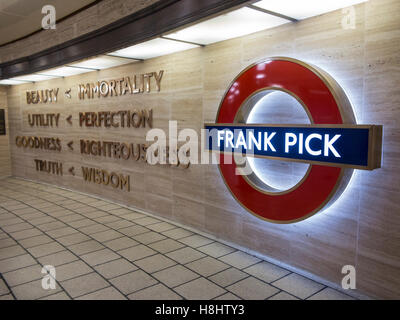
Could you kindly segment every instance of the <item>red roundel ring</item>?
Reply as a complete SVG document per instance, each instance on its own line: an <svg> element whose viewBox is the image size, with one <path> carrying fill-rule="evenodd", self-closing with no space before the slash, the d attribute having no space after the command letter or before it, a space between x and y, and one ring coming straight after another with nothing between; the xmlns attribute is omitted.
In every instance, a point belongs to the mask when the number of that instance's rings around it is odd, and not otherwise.
<svg viewBox="0 0 400 320"><path fill-rule="evenodd" d="M253 65L242 71L232 83L221 102L217 116L216 123L234 123L236 115L247 98L256 92L265 88L277 88L290 92L301 100L314 124L335 124L354 123L354 116L349 102L344 93L332 78L320 70L295 59L287 58L272 58ZM308 174L297 187L286 193L271 194L263 192L253 187L242 175L236 175L236 165L232 155L230 164L224 162L224 157L228 156L221 153L219 168L227 186L236 200L250 212L262 219L277 223L290 223L305 219L332 203L334 196L343 191L343 178L347 169L322 165L311 165Z"/></svg>

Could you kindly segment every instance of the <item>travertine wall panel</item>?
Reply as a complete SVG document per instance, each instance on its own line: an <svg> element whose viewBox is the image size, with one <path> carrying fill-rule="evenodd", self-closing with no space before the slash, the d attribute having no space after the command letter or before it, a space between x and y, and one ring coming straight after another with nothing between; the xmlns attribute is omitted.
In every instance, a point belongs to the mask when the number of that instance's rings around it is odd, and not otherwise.
<svg viewBox="0 0 400 320"><path fill-rule="evenodd" d="M361 293L380 298L400 298L400 181L399 161L400 157L399 102L400 58L398 50L400 23L398 17L400 2L393 0L371 0L355 7L356 25L355 29L344 29L341 24L343 14L341 10L293 24L288 24L244 37L120 67L32 85L22 85L8 89L8 99L11 135L12 173L17 176L38 180L94 194L145 210L212 234L323 278L340 286L342 275L341 270L344 265L354 265L357 270L357 288ZM187 169L148 164L126 160L84 155L79 153L79 139L88 139L144 143L148 128L133 129L123 128L79 128L78 113L82 111L108 111L140 109L153 109L154 127L168 130L168 120L177 120L179 129L190 128L199 132L205 122L213 122L221 99L226 89L237 74L251 63L270 56L289 56L317 65L333 75L344 88L352 101L359 123L384 125L384 143L383 168L372 171L357 171L349 187L338 202L327 210L305 221L288 225L271 224L250 215L235 201L227 189L216 165L192 165ZM77 84L160 70L164 70L160 93L153 90L149 93L89 100L77 100ZM131 191L127 192L84 182L80 168L83 164L131 175ZM23 150L16 147L14 141L17 135L53 136L62 138L63 148L62 152ZM50 87L60 87L58 104L26 105L25 91ZM61 113L60 127L56 128L30 128L27 122L27 113ZM36 172L33 158L63 161L65 174L61 177ZM62 91L72 87L73 99L66 99ZM75 166L76 177L67 173L70 166ZM74 140L74 151L69 151L66 144ZM72 126L64 120L72 114Z"/></svg>

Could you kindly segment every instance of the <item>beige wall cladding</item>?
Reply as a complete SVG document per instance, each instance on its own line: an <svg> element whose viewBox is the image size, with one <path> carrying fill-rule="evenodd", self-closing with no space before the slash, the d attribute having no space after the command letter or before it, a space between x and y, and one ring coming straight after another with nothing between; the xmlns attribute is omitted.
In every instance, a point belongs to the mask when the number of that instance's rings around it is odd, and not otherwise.
<svg viewBox="0 0 400 320"><path fill-rule="evenodd" d="M6 45L0 46L0 63L16 59L33 54L73 39L85 34L91 32L147 7L159 1L160 0L103 0L98 3L58 23L56 30L42 30L29 37ZM39 20L38 25L41 25Z"/></svg>
<svg viewBox="0 0 400 320"><path fill-rule="evenodd" d="M343 275L341 271L344 265L355 265L357 272L357 289L359 293L380 298L400 298L400 169L400 128L400 93L398 86L400 79L400 57L399 53L400 33L400 2L396 0L371 0L355 7L356 25L354 29L342 29L342 10L235 39L158 58L101 71L45 82L15 86L8 89L12 174L17 176L49 183L96 195L153 213L209 233L325 279L340 286ZM227 189L215 165L192 165L187 169L145 164L128 160L80 155L79 140L83 138L125 142L144 142L148 128L133 129L123 128L79 128L78 113L84 111L111 111L153 108L154 127L168 129L168 120L178 120L178 128L191 128L199 132L205 122L213 122L221 99L229 84L242 69L254 62L272 56L289 56L317 65L332 75L345 89L353 103L359 124L382 124L384 128L384 139L382 168L372 171L357 171L350 186L340 200L327 210L299 223L284 225L272 224L253 217L236 202ZM160 92L153 90L149 93L78 101L77 84L130 76L164 69ZM99 185L84 183L80 168L83 164L130 175L131 191L127 192ZM17 149L14 138L21 135L59 137L62 141L62 152ZM42 89L60 87L59 101L55 104L26 105L25 90ZM30 128L27 118L28 113L61 113L60 126L56 128ZM34 158L59 161L65 166L63 177L35 172ZM121 13L114 4L110 10L105 7L112 1L103 1L95 13L107 21ZM15 58L22 53L12 47L7 55L3 47L1 57ZM72 87L73 99L66 99L63 91ZM74 151L68 150L67 143L74 140ZM76 176L70 175L67 169L75 166ZM65 120L68 115L74 116L72 126ZM9 143L0 136L0 148ZM0 95L1 102L5 101L4 90ZM1 173L3 176L3 162L9 161L1 159ZM76 17L78 23L85 19Z"/></svg>
<svg viewBox="0 0 400 320"><path fill-rule="evenodd" d="M0 178L12 175L11 174L11 169L9 141L9 129L8 114L7 91L5 87L0 87L0 109L4 109L5 111L6 133L6 135L0 135Z"/></svg>

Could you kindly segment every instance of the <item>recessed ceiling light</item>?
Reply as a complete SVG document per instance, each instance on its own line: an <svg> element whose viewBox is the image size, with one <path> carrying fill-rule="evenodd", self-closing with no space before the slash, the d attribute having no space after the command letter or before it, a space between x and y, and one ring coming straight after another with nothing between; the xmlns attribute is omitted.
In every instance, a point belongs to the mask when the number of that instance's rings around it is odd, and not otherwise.
<svg viewBox="0 0 400 320"><path fill-rule="evenodd" d="M123 58L104 55L105 56L101 56L89 59L79 62L71 64L68 65L68 66L85 68L96 69L100 70L134 62L134 60L130 59Z"/></svg>
<svg viewBox="0 0 400 320"><path fill-rule="evenodd" d="M70 76L79 74L93 71L93 69L89 69L77 67L73 67L63 66L64 67L60 67L52 69L41 71L40 74L43 75L53 76L62 77Z"/></svg>
<svg viewBox="0 0 400 320"><path fill-rule="evenodd" d="M244 7L240 9L230 12L183 29L173 33L166 35L166 37L179 40L188 41L205 45L233 38L242 36L290 22L288 20L261 12L253 9Z"/></svg>
<svg viewBox="0 0 400 320"><path fill-rule="evenodd" d="M0 80L0 85L17 85L27 83L31 83L30 81L26 81L7 79L3 79L5 80Z"/></svg>
<svg viewBox="0 0 400 320"><path fill-rule="evenodd" d="M368 1L369 0L308 0L304 1L296 0L264 0L253 3L253 5L266 10L275 12L295 19L300 20L332 11L343 8L360 3Z"/></svg>
<svg viewBox="0 0 400 320"><path fill-rule="evenodd" d="M131 58L138 59L143 59L143 60L165 55L193 48L198 47L197 45L176 41L160 38L155 39L151 40L116 51L109 54L115 56Z"/></svg>
<svg viewBox="0 0 400 320"><path fill-rule="evenodd" d="M16 77L10 79L12 80L23 81L34 82L46 80L49 80L57 78L56 76L52 76L39 74L31 74L29 75L20 76Z"/></svg>

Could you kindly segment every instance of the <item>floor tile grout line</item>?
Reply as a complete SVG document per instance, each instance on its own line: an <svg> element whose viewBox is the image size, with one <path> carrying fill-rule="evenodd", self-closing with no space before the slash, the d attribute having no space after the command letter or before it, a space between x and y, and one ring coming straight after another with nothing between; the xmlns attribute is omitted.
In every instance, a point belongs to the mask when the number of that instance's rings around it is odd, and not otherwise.
<svg viewBox="0 0 400 320"><path fill-rule="evenodd" d="M93 269L94 271L95 272L108 283L112 286L113 286L112 283L111 283L101 275L95 270L88 265L87 263L81 259L81 261L83 261L83 263L87 264L89 268ZM53 240L59 244L67 250L74 254L74 252L73 252L60 243L54 238L47 234L48 237L53 239ZM58 281L57 281L62 289L65 291L63 287L62 287L60 282ZM72 299L72 298L68 292L67 291L67 295ZM122 294L123 294L117 287L116 289ZM38 263L39 264L43 266L42 264L37 261Z"/></svg>
<svg viewBox="0 0 400 320"><path fill-rule="evenodd" d="M40 263L32 254L28 252L28 253L33 259L34 260L35 260L38 265L42 266L42 268L44 267L43 264ZM63 287L60 283L60 282L56 280L56 281L62 290L65 291ZM67 291L66 294L70 297L69 293ZM45 296L41 297L38 299L45 297L46 297L48 296ZM47 295L49 296L53 294L54 293ZM4 230L0 227L0 230L1 228L4 232ZM32 281L38 281L36 280L38 279L34 280ZM7 283L5 280L5 279L3 280ZM18 285L22 285L24 284L20 284ZM18 286L17 284L15 287ZM10 234L9 236L11 237ZM31 266L26 266L29 267ZM29 283L28 281L27 283ZM11 290L11 287L10 288Z"/></svg>
<svg viewBox="0 0 400 320"><path fill-rule="evenodd" d="M247 266L246 268L251 267L253 265L260 263L260 261L257 262L251 265ZM205 246L214 243L215 241L213 241L212 242L204 245L202 245ZM183 244L186 245L186 246L191 247L185 243L181 242ZM183 237L181 239L187 238L187 237L190 237L191 235L186 237ZM200 246L196 248L193 248L193 249L196 249L202 247L202 246ZM214 258L208 255L207 253L206 256L208 256L212 258ZM199 235L199 236L204 237L201 235L198 234L197 235ZM200 275L201 277L204 277L203 275ZM265 283L269 284L270 285L271 284L266 282ZM210 275L208 277L211 277L212 275ZM281 289L277 288L278 290L281 290ZM156 222L156 223L160 223L160 222ZM230 254L229 252L227 255ZM198 260L201 259L200 257ZM178 240L179 242L181 241L179 241L180 239ZM188 262L188 263L191 263L191 262ZM244 279L241 279L241 280L244 280ZM272 286L276 288L275 286ZM166 269L169 267L165 268ZM174 238L173 240L175 240ZM151 243L149 243L150 245ZM231 252L232 254L233 252ZM202 258L204 258L203 256ZM141 260L140 258L139 260ZM195 262L196 260L194 260ZM207 278L206 276L205 278ZM102 223L99 223L102 224ZM157 232L160 233L160 232ZM220 257L217 257L220 258ZM228 269L229 267L227 268ZM252 276L252 275L249 275ZM154 223L154 224L156 224ZM139 268L139 269L141 269ZM160 271L162 271L160 270ZM256 277L258 279L258 278ZM241 281L239 280L239 281ZM217 284L219 286L218 284Z"/></svg>
<svg viewBox="0 0 400 320"><path fill-rule="evenodd" d="M224 290L226 290L220 286L216 283L210 280L210 279L206 279L208 280L216 284L216 285ZM200 259L205 258L203 257L200 258L193 261L187 263L189 263L194 262ZM192 236L191 234L190 236L180 238L182 239ZM216 242L214 241L210 242L212 243L207 243L210 244ZM183 244L187 246L188 247L190 247L186 244L181 242ZM191 246L191 248L197 251L199 251L195 249L197 248L192 248ZM260 262L260 261L257 262L253 264L256 264ZM248 267L252 266L250 265L248 266L246 267ZM200 236L202 235L196 234ZM169 256L166 257L170 258ZM199 276L203 277L202 275ZM208 256L207 253L206 256ZM178 241L180 242L179 239ZM202 254L204 254L203 252ZM205 276L204 278L206 278Z"/></svg>
<svg viewBox="0 0 400 320"><path fill-rule="evenodd" d="M147 274L152 278L154 279L155 278L150 275L152 274L150 274L144 270L143 270L140 268L138 268ZM193 249L194 250L199 251L197 250L196 249L189 246L183 243L181 243L187 246L185 247L189 247ZM216 283L213 283L222 289L222 290L226 290L220 286ZM206 277L204 277L196 272L194 273L198 274L201 278L202 277L206 279ZM134 264L134 262L132 262L136 260L134 260L133 261L127 260ZM141 245L143 245L149 248L147 245L143 244ZM209 243L210 244L216 241L211 241L213 242ZM155 280L158 282L159 282L156 278ZM186 237L182 237L181 239L185 238ZM205 257L202 257L198 259L204 258ZM204 254L204 253L199 252L199 253ZM179 296L180 294L176 292ZM141 226L144 227L146 228L146 226ZM204 255L209 256L207 254ZM193 261L199 260L197 259ZM192 235L189 235L192 236L193 234L192 232ZM197 234L200 236L202 235ZM171 257L166 256L169 258ZM209 279L206 280L210 281ZM84 233L81 231L80 231L80 232ZM115 252L115 253L119 254L116 252ZM137 219L132 219L135 220ZM50 200L49 202L51 202ZM140 219L139 217L138 219ZM93 220L92 218L91 220ZM101 222L100 224L102 224ZM89 234L88 236L90 236ZM156 240L155 242L157 242ZM150 257L149 255L148 257ZM140 260L139 258L138 260ZM192 260L191 262L193 262ZM73 212L73 209L72 210ZM89 217L89 219L90 219L90 218ZM125 220L126 220L126 219L125 218ZM129 221L129 220L128 219L128 221ZM157 221L157 223L158 223L158 222ZM139 233L139 235L140 235L140 234ZM210 238L210 240L211 240L211 239ZM95 239L95 241L96 241L96 240ZM100 242L100 244L101 244L101 243ZM151 244L151 243L150 242L150 244ZM150 249L151 249L151 248L150 247ZM153 249L152 248L152 250L153 250ZM179 250L179 249L178 248L178 250ZM113 251L113 250L112 249L112 251ZM175 251L176 251L176 250L175 249ZM173 252L173 251L172 250L172 252ZM154 253L154 255L155 255L155 254ZM152 256L153 256L153 255L152 254ZM124 256L124 258L125 258L125 257ZM173 260L173 259L172 258L172 260ZM178 263L179 263L179 262L178 261ZM189 263L189 262L188 261L188 263ZM212 282L213 281L211 281L211 282ZM165 285L165 284L164 283L164 285ZM172 289L172 288L171 287L171 289ZM174 292L175 292L175 291L174 290ZM189 236L188 236L188 237L189 237Z"/></svg>
<svg viewBox="0 0 400 320"><path fill-rule="evenodd" d="M186 246L196 250L198 248L203 247L201 246L192 248L191 246L181 242L182 244L186 245ZM180 241L178 240L183 239L191 236L187 236L179 239L175 239L171 238L170 239L180 242ZM181 228L183 227L178 226L166 221L164 221L164 222L169 223L177 228ZM246 268L250 267L253 265L260 263L260 261L257 262L251 265L244 267ZM259 280L269 285L271 285L271 283L266 282L261 279L259 279ZM207 245L211 244L217 241L218 240L213 240L212 242L204 245L204 246ZM96 207L90 205L90 204L88 205L95 208L97 209L104 212L103 210ZM87 205L87 204L80 202L82 201L76 200L72 200L83 204L86 205ZM131 222L131 220L124 219L124 218L120 216L116 216L123 219ZM154 223L153 224L159 223L162 223L163 221L159 221ZM282 291L283 290L272 285L275 288ZM131 219L133 220L140 219L144 217L139 217L141 218ZM205 236L195 233L197 235L203 237ZM115 214L108 212L107 212L106 213L113 215ZM96 222L102 224L100 225L104 225L103 223L99 222L96 221ZM152 230L153 231L160 234L162 233ZM128 210L135 211L131 209L130 209L126 209ZM234 248L237 251L241 251L239 250ZM72 209L73 212L76 213L76 212ZM148 217L152 218L154 217L149 216ZM287 270L281 267L279 267L285 270ZM311 281L312 281L319 283L313 280L311 280ZM221 256L216 259L223 257ZM115 209L113 210L119 210L117 209L119 208ZM143 227L147 227L145 226L141 225ZM112 228L112 227L110 228L114 230L116 230ZM187 230L187 231L192 232L192 231ZM143 244L143 245L147 246L148 245ZM208 256L210 255L206 254L206 256ZM111 250L115 252L115 251L111 249ZM215 258L211 256L210 256L212 258ZM186 229L183 228L185 231ZM163 255L165 254L160 253ZM230 254L229 252L227 255ZM262 259L259 260L263 261ZM199 276L203 277L202 275ZM152 225L151 224L147 224L150 225ZM244 252L244 253L248 254L245 252ZM59 204L54 204L57 205ZM235 252L230 252L233 253ZM217 285L219 286L218 283ZM88 197L90 197L89 195ZM106 200L105 202L107 202ZM123 208L122 206L121 208ZM70 210L69 208L68 210ZM140 212L139 214L141 214ZM155 219L157 219L156 217ZM108 227L107 225L106 227ZM170 230L172 230L171 228ZM207 238L206 236L205 238ZM212 240L211 238L210 240ZM150 242L149 244L151 244ZM199 259L201 259L200 257ZM258 257L257 259L259 259ZM223 260L222 262L224 262ZM188 263L190 263L189 261ZM256 278L258 279L257 277Z"/></svg>
<svg viewBox="0 0 400 320"><path fill-rule="evenodd" d="M151 274L149 274L145 271L140 268L138 268L144 272L146 272L150 277L154 279L154 277L151 277ZM109 249L112 251L117 254L119 253L114 251L115 250ZM119 291L123 294L118 288L115 288ZM114 286L111 282L110 285L114 287ZM94 241L96 241L100 243L102 245L100 242L94 239ZM134 264L135 263L127 259L129 261ZM78 232L80 232L84 234L84 232L80 231ZM86 235L90 237L90 235L86 234L84 235ZM158 282L159 282L156 278L155 280ZM50 201L49 201L47 202L54 203ZM88 218L89 219L93 220L94 219ZM102 225L104 224L100 223L98 223ZM93 270L96 272L97 272L97 270ZM108 280L104 278L105 277L102 277L106 280ZM147 247L147 246L143 244L143 245ZM45 214L47 213L42 212ZM39 211L43 212L40 210L39 210ZM87 263L84 261L83 261L83 262ZM141 226L144 227L146 226ZM76 230L75 227L74 229ZM62 243L61 245L63 246ZM82 260L81 257L80 259ZM177 294L180 296L178 293ZM55 219L57 219L56 217ZM146 233L145 231L144 233ZM156 240L155 242L157 242ZM125 258L124 256L123 258ZM90 265L89 266L90 268Z"/></svg>
<svg viewBox="0 0 400 320"><path fill-rule="evenodd" d="M151 247L149 247L146 244L140 243L145 246L148 247L149 249L153 250ZM111 249L114 253L119 254L119 253L114 251L114 250ZM191 247L183 243L181 244L186 245L187 247ZM139 235L146 233L146 232L143 232L143 233L138 234ZM90 235L87 234L85 234L90 237ZM195 248L191 248L197 251ZM83 232L79 230L79 232L82 232L83 233ZM145 227L147 229L145 226L142 226L142 227ZM97 240L94 239L96 242ZM170 257L167 256L169 259ZM52 203L51 201L48 201ZM133 237L130 237L130 238L133 238ZM129 258L128 261L130 261ZM135 263L131 261L132 263ZM101 245L103 244L100 243ZM192 235L189 235L192 236L193 234ZM199 235L200 237L201 235ZM183 237L184 239L185 237ZM157 241L155 241L156 243ZM150 242L149 244L151 244ZM133 248L134 246L132 246ZM150 257L149 255L148 257ZM140 218L137 218L140 219ZM136 220L136 219L133 219ZM159 222L156 222L159 223ZM102 224L102 223L99 223ZM134 235L137 236L137 235ZM132 239L135 240L135 239ZM215 242L215 241L212 241ZM139 260L139 259L136 259ZM202 254L204 254L202 253ZM73 210L72 210L73 211ZM89 219L90 219L90 218ZM92 219L91 219L92 220ZM128 221L129 221L129 220ZM128 227L129 228L129 227ZM129 236L128 236L129 237ZM189 236L188 236L189 237ZM211 240L211 239L210 239ZM140 242L140 241L139 241ZM129 249L129 248L128 248ZM123 249L124 250L124 249ZM179 250L179 249L178 250ZM172 252L173 252L173 251ZM154 254L155 255L155 254ZM124 257L125 258L125 257ZM202 258L203 258L203 257ZM134 261L134 260L133 260ZM179 263L179 262L178 263Z"/></svg>

